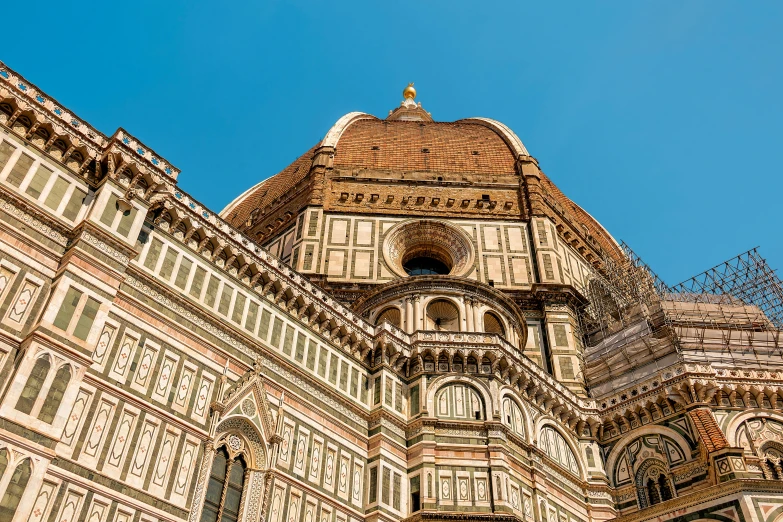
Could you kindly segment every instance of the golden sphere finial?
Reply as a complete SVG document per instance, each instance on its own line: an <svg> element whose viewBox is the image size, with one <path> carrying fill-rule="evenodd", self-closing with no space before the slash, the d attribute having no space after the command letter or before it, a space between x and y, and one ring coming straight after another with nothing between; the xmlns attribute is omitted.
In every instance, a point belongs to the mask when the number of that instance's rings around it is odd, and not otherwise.
<svg viewBox="0 0 783 522"><path fill-rule="evenodd" d="M403 94L404 98L413 100L416 96L416 91L414 87L413 88L414 83L409 83L407 87L404 89Z"/></svg>

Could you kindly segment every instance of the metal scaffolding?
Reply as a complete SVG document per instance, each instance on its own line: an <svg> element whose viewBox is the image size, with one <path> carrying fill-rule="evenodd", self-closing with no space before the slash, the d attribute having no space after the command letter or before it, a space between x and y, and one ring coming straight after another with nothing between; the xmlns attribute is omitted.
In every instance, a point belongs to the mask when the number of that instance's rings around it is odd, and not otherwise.
<svg viewBox="0 0 783 522"><path fill-rule="evenodd" d="M774 270L770 268L765 259L758 252L756 247L746 252L668 289L669 298L676 301L700 302L731 305L744 304L758 307L773 327L779 330L783 329L783 285Z"/></svg>
<svg viewBox="0 0 783 522"><path fill-rule="evenodd" d="M741 366L745 363L783 369L783 283L755 248L674 286L667 286L626 244L621 243L626 258L620 261L608 258L603 260L601 272L594 272L586 288L587 303L580 313L580 326L587 341L585 356L585 376L593 382L603 382L645 365L667 365L675 358L681 361Z"/></svg>

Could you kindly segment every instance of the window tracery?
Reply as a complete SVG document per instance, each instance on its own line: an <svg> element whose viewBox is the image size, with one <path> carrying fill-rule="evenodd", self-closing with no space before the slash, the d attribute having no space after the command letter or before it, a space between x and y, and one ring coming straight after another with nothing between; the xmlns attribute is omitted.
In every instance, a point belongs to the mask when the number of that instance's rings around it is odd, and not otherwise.
<svg viewBox="0 0 783 522"><path fill-rule="evenodd" d="M553 460L575 475L579 475L579 469L575 455L567 443L565 439L557 430L550 426L546 426L541 430L538 443L543 452Z"/></svg>
<svg viewBox="0 0 783 522"><path fill-rule="evenodd" d="M636 478L638 498L640 509L648 507L671 499L676 496L676 490L671 475L667 470L666 464L656 459L647 459L638 470Z"/></svg>
<svg viewBox="0 0 783 522"><path fill-rule="evenodd" d="M777 480L783 480L783 445L773 442L768 442L760 449L759 454L762 466L762 471L766 479Z"/></svg>
<svg viewBox="0 0 783 522"><path fill-rule="evenodd" d="M438 390L435 396L436 414L438 418L468 420L485 420L484 404L479 392L472 387L461 384L453 383L444 386Z"/></svg>
<svg viewBox="0 0 783 522"><path fill-rule="evenodd" d="M50 384L44 400L40 402L38 400L43 388L52 369L52 363L49 355L43 355L37 358L16 403L15 409L25 414L36 416L40 420L48 424L53 423L72 376L72 370L69 364L61 364L57 370Z"/></svg>
<svg viewBox="0 0 783 522"><path fill-rule="evenodd" d="M214 456L209 476L201 518L201 522L237 522L240 514L241 502L246 477L247 465L243 454L235 452L234 447L241 448L241 440L235 437L240 443L236 445L231 436L227 438L226 443L217 449Z"/></svg>
<svg viewBox="0 0 783 522"><path fill-rule="evenodd" d="M38 415L38 419L51 425L63 399L66 390L71 378L71 373L69 365L63 365L57 371Z"/></svg>
<svg viewBox="0 0 783 522"><path fill-rule="evenodd" d="M517 403L508 397L505 397L502 402L503 410L503 422L512 429L513 432L523 437L525 436L524 419L521 409Z"/></svg>

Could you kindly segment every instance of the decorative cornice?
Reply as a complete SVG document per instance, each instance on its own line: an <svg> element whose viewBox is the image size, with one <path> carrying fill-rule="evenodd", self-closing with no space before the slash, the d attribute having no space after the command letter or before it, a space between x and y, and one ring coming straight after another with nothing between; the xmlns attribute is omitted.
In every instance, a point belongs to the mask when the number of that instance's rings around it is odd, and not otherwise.
<svg viewBox="0 0 783 522"><path fill-rule="evenodd" d="M0 96L13 97L22 109L32 111L40 118L50 123L58 134L68 134L74 144L83 145L89 152L89 156L94 159L99 159L114 141L121 143L132 157L174 181L180 171L120 127L111 139L71 112L62 105L19 74L0 61Z"/></svg>
<svg viewBox="0 0 783 522"><path fill-rule="evenodd" d="M4 188L0 186L0 208L21 221L29 225L34 229L62 247L67 247L69 243L69 233L66 227L52 219L41 218L40 215L34 216L27 212L29 205L12 195Z"/></svg>
<svg viewBox="0 0 783 522"><path fill-rule="evenodd" d="M126 265L130 262L130 253L134 250L127 248L123 248L118 245L113 245L103 239L98 237L95 231L88 230L87 227L82 227L81 232L75 239L81 238L86 242L92 245L102 252L113 258L121 264Z"/></svg>

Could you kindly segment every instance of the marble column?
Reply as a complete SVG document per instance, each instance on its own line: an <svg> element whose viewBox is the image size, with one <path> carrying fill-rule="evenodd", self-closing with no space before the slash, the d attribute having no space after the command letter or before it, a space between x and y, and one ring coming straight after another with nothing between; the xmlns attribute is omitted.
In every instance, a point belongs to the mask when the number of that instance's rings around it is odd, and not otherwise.
<svg viewBox="0 0 783 522"><path fill-rule="evenodd" d="M419 330L423 329L422 322L422 306L419 294L412 296L414 312L414 327L413 331Z"/></svg>
<svg viewBox="0 0 783 522"><path fill-rule="evenodd" d="M405 329L407 333L412 333L415 329L414 317L413 312L413 297L405 297Z"/></svg>
<svg viewBox="0 0 783 522"><path fill-rule="evenodd" d="M460 314L459 329L462 333L463 332L467 331L467 322L466 305L465 303L466 299L463 295L459 300L459 312Z"/></svg>

